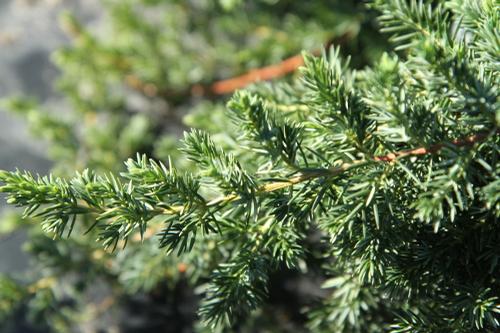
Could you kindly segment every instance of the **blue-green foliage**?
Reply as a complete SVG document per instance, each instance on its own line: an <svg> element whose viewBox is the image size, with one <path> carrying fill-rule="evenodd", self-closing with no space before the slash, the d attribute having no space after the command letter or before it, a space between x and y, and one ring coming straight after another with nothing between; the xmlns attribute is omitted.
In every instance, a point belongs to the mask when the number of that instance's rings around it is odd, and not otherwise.
<svg viewBox="0 0 500 333"><path fill-rule="evenodd" d="M89 170L69 180L51 177L34 177L22 171L0 173L1 191L7 193L9 203L26 207L26 216L41 215L45 231L61 234L70 229L80 215L92 216L104 246L114 246L138 233L143 237L149 228L160 223L159 246L183 255L202 249L205 242L212 244L210 270L199 311L203 323L213 329L240 329L254 310L265 305L272 273L286 267L304 272L312 263L307 255L319 250L324 288L331 289L330 295L306 309L309 330L322 332L494 332L500 329L499 204L499 100L498 61L499 7L496 1L453 0L436 3L416 0L373 1L370 6L379 11L382 30L391 34L396 53L384 54L373 67L354 72L335 47L318 57L307 54L298 82L264 86L236 93L227 105L233 125L225 129L226 141L199 130L191 130L184 138L182 153L194 163L192 174L178 170L171 161L167 166L141 156L126 163L127 170L119 176L94 176Z"/></svg>

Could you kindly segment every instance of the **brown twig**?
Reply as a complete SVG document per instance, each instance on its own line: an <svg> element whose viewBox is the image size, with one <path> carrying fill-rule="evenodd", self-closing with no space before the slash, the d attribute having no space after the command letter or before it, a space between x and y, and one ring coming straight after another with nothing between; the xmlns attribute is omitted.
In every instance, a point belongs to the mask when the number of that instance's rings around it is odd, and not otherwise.
<svg viewBox="0 0 500 333"><path fill-rule="evenodd" d="M432 154L437 152L443 148L446 144L440 143L431 146L427 148L423 147L391 153L381 156L375 156L372 160L377 161L391 162L399 158L410 156L416 156L421 155ZM458 147L469 145L482 140L487 137L487 133L479 133L465 138L452 141L451 144Z"/></svg>
<svg viewBox="0 0 500 333"><path fill-rule="evenodd" d="M299 54L286 59L281 62L280 63L252 70L242 75L232 78L216 82L210 86L210 91L217 95L227 94L239 89L243 88L252 83L263 81L270 80L284 76L295 71L296 69L304 64L303 56Z"/></svg>
<svg viewBox="0 0 500 333"><path fill-rule="evenodd" d="M350 163L344 163L340 166L325 169L311 170L313 171L306 170L291 179L265 184L259 189L258 193L268 193L313 179L323 177L331 177L336 176L356 167L364 165L370 162L393 162L398 159L413 156L425 155L430 154L434 154L438 152L448 144L440 143L426 147L422 147L390 153L385 155L376 156L370 159L364 159L356 160ZM458 139L449 143L454 146L460 147L474 144L485 139L490 133L479 133L462 139ZM209 203L216 203L232 201L239 199L240 197L234 194L232 194L212 201Z"/></svg>
<svg viewBox="0 0 500 333"><path fill-rule="evenodd" d="M266 81L282 77L293 72L305 63L302 54L298 54L281 61L280 63L251 70L245 74L232 78L223 80L213 83L210 87L210 93L217 95L222 95L234 92L235 90L243 88L253 83L260 81ZM342 35L332 39L325 43L322 49L318 49L311 52L315 55L320 55L323 49L328 49L332 44L341 45L345 43L352 38L351 33L347 32Z"/></svg>
<svg viewBox="0 0 500 333"><path fill-rule="evenodd" d="M220 80L208 85L198 84L193 85L186 91L182 90L178 91L162 89L151 83L144 82L136 76L131 74L125 78L125 83L132 88L141 92L150 97L160 96L168 98L175 96L215 96L229 94L238 89L241 89L253 83L260 81L266 81L276 79L292 73L305 63L301 54L297 54L278 63L260 68L253 69L241 75L232 78ZM342 35L330 40L324 44L323 48L312 51L312 54L319 55L323 49L326 49L332 45L342 45L352 38L351 33L347 32Z"/></svg>
<svg viewBox="0 0 500 333"><path fill-rule="evenodd" d="M124 82L133 89L140 92L149 97L155 97L159 96L168 98L174 96L215 96L228 94L245 87L253 83L260 81L266 81L281 77L293 72L298 68L304 64L303 55L296 55L282 61L280 63L251 70L245 74L213 83L208 85L198 84L193 85L186 91L175 91L163 89L159 89L155 84L144 82L136 76L131 74L126 76Z"/></svg>

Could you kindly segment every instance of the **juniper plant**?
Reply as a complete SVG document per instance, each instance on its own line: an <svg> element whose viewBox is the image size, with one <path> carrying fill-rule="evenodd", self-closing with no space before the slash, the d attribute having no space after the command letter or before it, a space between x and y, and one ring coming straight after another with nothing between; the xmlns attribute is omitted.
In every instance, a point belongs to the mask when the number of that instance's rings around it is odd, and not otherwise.
<svg viewBox="0 0 500 333"><path fill-rule="evenodd" d="M380 13L381 30L390 34L395 46L394 52L384 54L374 66L355 72L335 47L318 57L305 53L300 77L294 85L258 86L235 94L226 106L233 123L227 130L224 146L205 131L193 129L184 135L182 154L196 165L191 173L176 168L174 159L164 163L140 155L125 162L126 170L119 175L98 175L88 169L69 179L34 176L25 171L1 172L0 179L10 204L26 207L25 215L42 217L42 228L56 237L87 229L98 230L97 239L107 248L123 247L136 235L145 240L153 230L157 235L158 247L165 248L165 256L185 255L203 245L216 265L202 291L204 297L198 310L202 321L209 329L242 329L254 310L265 307L272 273L289 268L304 272L312 268L310 257L313 252L322 259L321 274L327 278L323 286L331 291L328 297L306 307L309 330L319 332L496 332L500 327L500 271L498 266L500 233L499 135L500 115L498 94L499 8L496 0L475 1L457 0L434 2L397 0L373 1L369 4Z"/></svg>
<svg viewBox="0 0 500 333"><path fill-rule="evenodd" d="M48 142L48 155L54 161L53 176L65 177L89 167L99 176L105 171L118 172L124 170L123 160L140 152L156 159L166 159L169 154L184 172L192 166L178 153L176 137L185 125L202 127L216 134L227 122L221 121L227 93L257 80L276 79L292 72L303 62L299 52L303 49L318 51L324 43L341 43L347 52L355 52L358 67L380 51L380 36L371 29L373 15L362 10L361 1L346 4L342 1L316 1L312 4L286 0L246 2L236 1L192 1L110 0L103 2L104 20L96 26L84 26L71 14L62 15L61 26L70 38L71 44L55 52L53 60L62 73L57 85L65 99L59 112L24 97L11 99L0 105L26 119L34 136ZM155 229L147 228L143 243L137 233L119 254L106 252L93 240L98 234L97 228L89 230L82 227L94 223L92 215L81 215L71 237L52 242L50 233L43 233L38 225L40 218L21 219L18 213L9 212L0 221L0 241L19 229L29 232L24 247L33 258L32 267L24 274L8 274L0 298L8 300L0 311L2 331L23 321L15 315L20 313L41 330L65 332L76 326L102 328L118 324L121 329L176 332L193 324L193 310L188 311L196 301L192 288L206 279L220 258L213 249L214 241L198 244L189 252L181 256L166 256L150 236ZM148 301L141 303L142 312L125 310L136 299ZM170 314L153 318L158 307ZM275 317L273 310L268 312L269 319ZM128 315L115 313L124 309ZM176 324L167 325L173 317Z"/></svg>

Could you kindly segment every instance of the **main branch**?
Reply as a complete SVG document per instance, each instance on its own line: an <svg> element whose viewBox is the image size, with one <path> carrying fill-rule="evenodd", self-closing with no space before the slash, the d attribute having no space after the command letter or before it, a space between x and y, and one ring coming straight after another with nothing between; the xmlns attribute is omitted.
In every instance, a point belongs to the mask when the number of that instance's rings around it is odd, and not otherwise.
<svg viewBox="0 0 500 333"><path fill-rule="evenodd" d="M370 159L361 159L348 163L344 163L340 166L323 169L302 169L299 174L289 179L274 182L262 185L257 192L259 194L269 193L301 183L310 180L323 177L333 177L343 173L354 168L362 166L372 162L393 162L399 159L412 156L416 156L434 154L438 152L446 146L449 145L457 147L468 146L483 140L490 134L487 133L480 133L452 141L448 144L442 143L437 144L426 147L422 147L390 153L385 155L376 156ZM214 206L223 203L228 203L242 198L235 194L230 194L213 200L208 203L208 206ZM177 206L169 208L168 213L177 213L182 212L184 206Z"/></svg>

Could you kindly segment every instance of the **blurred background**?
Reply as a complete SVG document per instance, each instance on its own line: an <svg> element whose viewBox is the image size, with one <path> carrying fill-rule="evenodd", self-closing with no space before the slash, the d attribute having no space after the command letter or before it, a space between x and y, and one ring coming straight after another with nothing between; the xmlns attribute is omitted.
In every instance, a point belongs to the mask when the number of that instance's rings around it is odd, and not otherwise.
<svg viewBox="0 0 500 333"><path fill-rule="evenodd" d="M0 0L0 99L21 95L35 97L42 103L62 112L67 105L54 87L59 71L50 58L53 51L69 43L69 39L60 28L58 21L61 11L69 10L84 22L93 25L99 24L100 18L98 0ZM0 107L0 169L11 170L16 168L29 170L43 174L48 173L52 164L47 155L47 142L36 140L30 135L26 121L6 112L5 107ZM0 272L18 271L26 267L27 259L19 246L23 238L22 233L17 233L0 241ZM5 212L5 200L0 200L0 216Z"/></svg>
<svg viewBox="0 0 500 333"><path fill-rule="evenodd" d="M297 99L289 88L296 85L302 50L318 54L326 47L339 46L343 55L350 56L352 67L362 68L377 59L387 43L376 31L373 15L363 5L363 1L327 0L304 1L284 0L0 0L0 170L24 169L36 173L67 177L88 167L99 173L123 170L123 161L139 152L160 160L171 156L179 168L187 170L191 167L177 152L178 138L186 127L198 127L210 132L219 146L231 149L238 137L225 115L225 104L235 90L242 88L254 89L277 105L293 104ZM40 230L36 220L23 220L19 211L6 208L2 198L0 206L0 332L203 332L195 313L198 296L195 286L202 284L216 265L218 256L209 242L185 257L166 256L152 237L143 243L133 239L125 250L110 253L94 242L95 234L82 235L91 221L83 219L71 237L55 241ZM301 332L307 320L300 310L323 295L319 287L322 276L284 270L271 280L269 305L236 330L253 333L256 326L271 332ZM322 261L311 256L312 267Z"/></svg>

